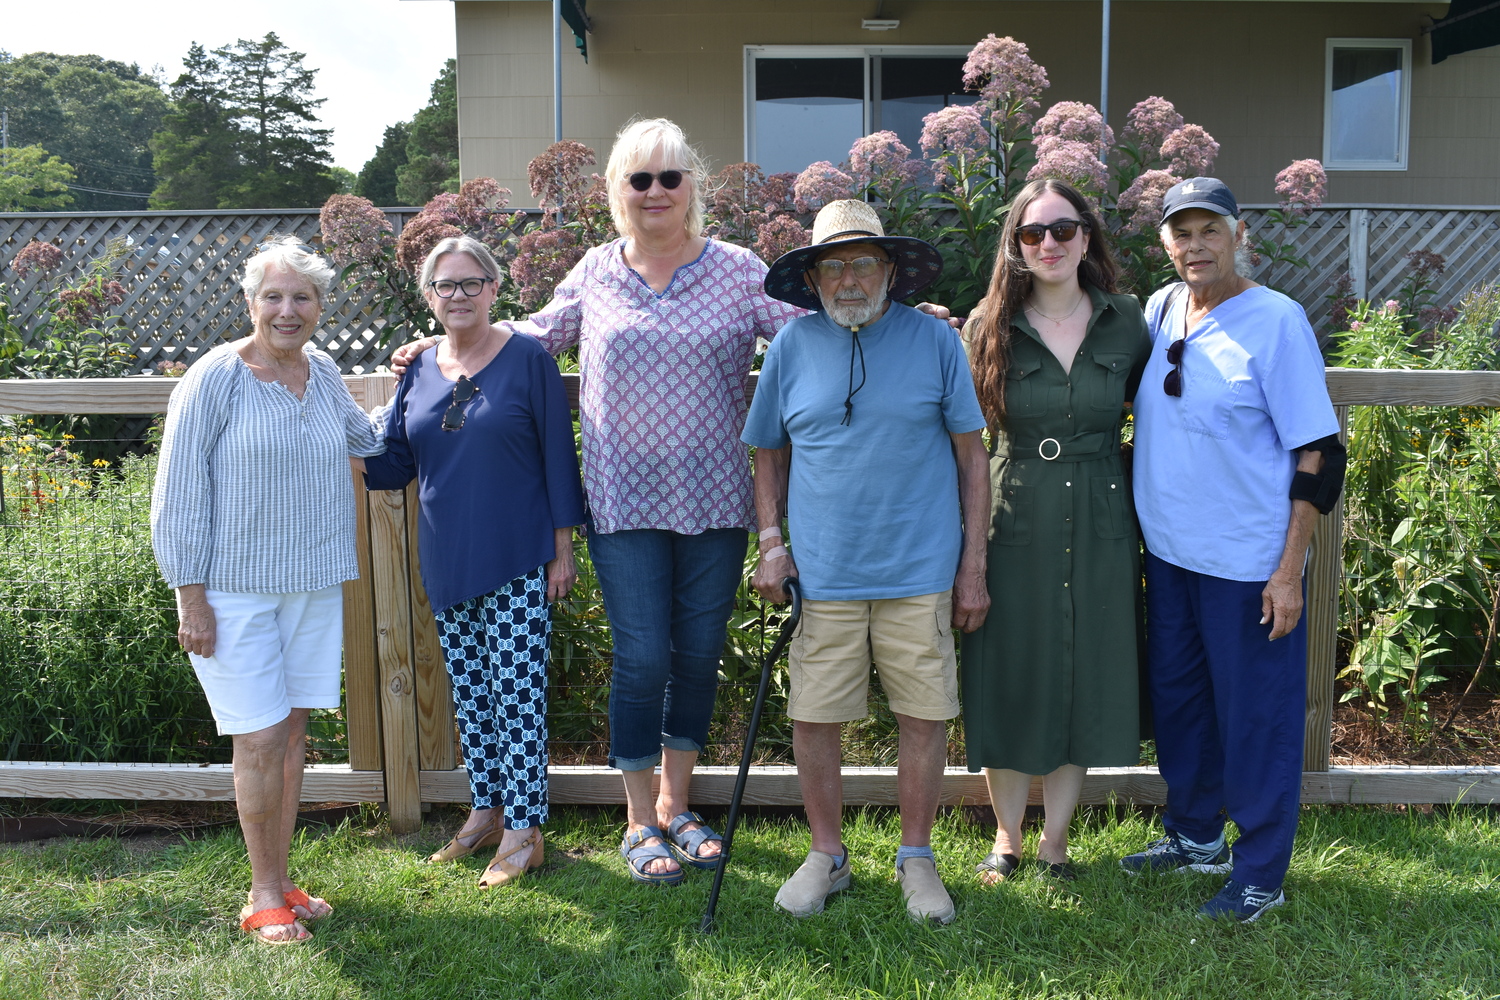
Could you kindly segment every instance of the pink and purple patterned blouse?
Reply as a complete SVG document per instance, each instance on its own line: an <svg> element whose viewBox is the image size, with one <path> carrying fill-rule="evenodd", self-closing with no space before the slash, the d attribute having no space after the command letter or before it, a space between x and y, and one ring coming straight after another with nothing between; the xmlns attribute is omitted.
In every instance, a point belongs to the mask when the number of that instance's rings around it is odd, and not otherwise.
<svg viewBox="0 0 1500 1000"><path fill-rule="evenodd" d="M770 339L787 323L806 311L767 296L761 287L768 267L749 250L710 239L698 259L679 268L660 296L625 263L621 238L589 251L558 286L550 303L526 320L507 324L514 331L535 336L552 355L579 344L584 482L595 529L604 533L636 529L664 529L692 535L713 528L756 527L748 452L739 439L747 412L745 385L759 337Z"/></svg>

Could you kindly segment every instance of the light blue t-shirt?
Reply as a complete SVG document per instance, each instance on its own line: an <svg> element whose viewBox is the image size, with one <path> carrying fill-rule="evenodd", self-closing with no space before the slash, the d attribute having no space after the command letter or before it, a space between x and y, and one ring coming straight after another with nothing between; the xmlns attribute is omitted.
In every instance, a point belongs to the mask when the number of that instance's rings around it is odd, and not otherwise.
<svg viewBox="0 0 1500 1000"><path fill-rule="evenodd" d="M1148 550L1161 559L1191 571L1242 582L1266 581L1278 566L1285 544L1291 509L1288 493L1297 462L1294 449L1339 431L1328 393L1324 364L1302 307L1284 295L1261 286L1245 291L1214 308L1191 333L1182 354L1182 397L1169 397L1162 385L1172 367L1165 354L1170 342L1182 338L1188 294L1185 289L1162 317L1172 286L1155 293L1145 311L1154 346L1135 399L1134 492L1138 517Z"/></svg>
<svg viewBox="0 0 1500 1000"><path fill-rule="evenodd" d="M853 382L857 386L850 423L842 424L849 387L853 334L820 312L790 321L773 342L765 359L741 440L759 448L793 447L787 491L790 539L805 598L815 600L876 600L945 592L952 588L961 551L962 535L957 470L949 434L981 430L985 423L958 334L948 324L903 305L893 303L882 318L858 331L864 359L853 356Z"/></svg>

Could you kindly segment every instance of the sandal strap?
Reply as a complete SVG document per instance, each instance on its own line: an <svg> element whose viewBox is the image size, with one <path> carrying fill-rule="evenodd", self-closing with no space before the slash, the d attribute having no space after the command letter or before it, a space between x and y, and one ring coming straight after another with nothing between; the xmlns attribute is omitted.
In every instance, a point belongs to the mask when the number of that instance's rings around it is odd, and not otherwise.
<svg viewBox="0 0 1500 1000"><path fill-rule="evenodd" d="M698 849L707 841L717 841L722 843L722 837L709 827L700 815L695 812L684 812L673 819L668 828L671 839L683 852L694 858L702 858ZM682 827L694 822L700 825L694 830L683 831Z"/></svg>
<svg viewBox="0 0 1500 1000"><path fill-rule="evenodd" d="M639 849L643 841L654 837L664 841L668 838L658 826L645 826L637 831L628 831L622 841L621 850L622 855L628 856L628 852Z"/></svg>
<svg viewBox="0 0 1500 1000"><path fill-rule="evenodd" d="M665 837L659 828L649 826L627 835L621 846L620 852L632 869L641 875L652 877L659 877L663 875L676 875L678 872L647 873L644 866L654 860L661 859L675 861L665 843ZM647 845L642 841L655 837L664 842Z"/></svg>
<svg viewBox="0 0 1500 1000"><path fill-rule="evenodd" d="M290 907L282 906L255 911L241 921L241 928L246 931L253 931L265 926L276 925L295 925L299 919Z"/></svg>

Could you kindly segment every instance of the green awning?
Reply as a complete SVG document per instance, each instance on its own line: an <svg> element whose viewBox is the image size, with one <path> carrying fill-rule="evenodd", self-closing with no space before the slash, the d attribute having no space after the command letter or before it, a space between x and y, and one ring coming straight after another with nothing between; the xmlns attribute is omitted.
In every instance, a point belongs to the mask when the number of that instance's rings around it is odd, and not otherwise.
<svg viewBox="0 0 1500 1000"><path fill-rule="evenodd" d="M1430 30L1431 40L1431 62L1437 65L1449 56L1492 46L1500 45L1500 0L1453 0L1446 17L1436 21Z"/></svg>
<svg viewBox="0 0 1500 1000"><path fill-rule="evenodd" d="M561 0L560 7L563 21L570 27L573 33L576 47L586 63L588 58L587 45L587 35L591 27L591 22L586 12L586 0Z"/></svg>

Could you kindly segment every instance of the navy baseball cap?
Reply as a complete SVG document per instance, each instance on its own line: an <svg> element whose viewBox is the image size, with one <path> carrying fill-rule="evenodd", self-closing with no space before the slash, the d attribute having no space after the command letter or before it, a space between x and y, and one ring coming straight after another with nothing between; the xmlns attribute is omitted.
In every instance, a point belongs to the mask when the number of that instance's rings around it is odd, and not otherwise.
<svg viewBox="0 0 1500 1000"><path fill-rule="evenodd" d="M1236 199L1226 184L1215 178L1197 177L1182 181L1170 188L1163 198L1162 207L1162 220L1163 224L1174 214L1183 210L1196 208L1203 209L1232 218L1238 218L1240 214Z"/></svg>

